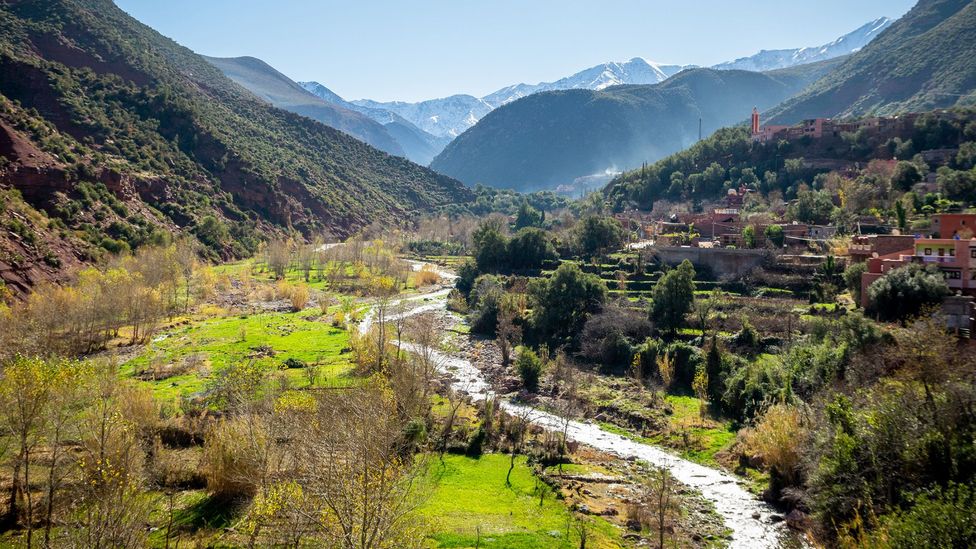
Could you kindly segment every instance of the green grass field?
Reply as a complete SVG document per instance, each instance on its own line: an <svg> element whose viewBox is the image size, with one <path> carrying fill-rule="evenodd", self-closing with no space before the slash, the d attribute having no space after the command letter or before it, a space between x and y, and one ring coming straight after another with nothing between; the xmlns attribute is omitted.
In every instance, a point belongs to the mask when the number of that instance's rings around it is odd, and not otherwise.
<svg viewBox="0 0 976 549"><path fill-rule="evenodd" d="M445 456L444 464L433 458L428 471L437 481L436 487L420 511L431 523L433 533L431 537L432 547L443 548L528 549L560 548L575 549L580 543L573 527L573 516L561 499L548 492L541 504L538 490L541 485L523 458L518 458L510 487L505 485L505 478L509 465L509 456L499 454L487 454L477 459L452 455ZM620 547L620 530L602 519L592 520L587 547Z"/></svg>
<svg viewBox="0 0 976 549"><path fill-rule="evenodd" d="M225 368L232 363L252 361L269 369L279 369L289 357L318 367L319 376L316 382L334 385L353 382L349 375L353 367L350 355L342 353L349 345L349 333L314 318L313 309L296 313L268 313L211 318L159 334L146 347L141 354L125 363L122 368L124 375L134 376L153 364L178 364L194 354L202 359L204 369L156 381L149 381L157 398L165 402L201 391L204 387L208 369L211 374ZM308 382L303 369L286 369L286 373L295 387L307 386Z"/></svg>

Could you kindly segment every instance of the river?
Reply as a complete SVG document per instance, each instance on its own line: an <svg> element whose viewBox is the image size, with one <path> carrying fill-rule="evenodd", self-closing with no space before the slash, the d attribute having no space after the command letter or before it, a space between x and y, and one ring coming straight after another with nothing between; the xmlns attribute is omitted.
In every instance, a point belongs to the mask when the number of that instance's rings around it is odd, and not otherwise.
<svg viewBox="0 0 976 549"><path fill-rule="evenodd" d="M734 475L680 458L664 448L634 441L624 436L606 431L596 424L583 421L569 421L567 435L569 439L625 459L637 459L668 470L678 481L701 492L702 496L711 502L732 533L729 547L737 548L801 547L805 544L781 522L772 522L771 517L778 511L748 492ZM434 356L439 368L453 377L452 386L456 391L467 394L475 401L483 400L495 394L477 366L462 356L436 352ZM562 431L564 420L552 414L508 399L497 398L500 408L510 413L527 414L530 422L543 428ZM408 307L400 315L411 316L430 311L445 311L449 287L438 290L401 299ZM366 334L372 325L374 311L370 308L359 326L360 333ZM451 273L432 265L443 279L450 281L456 277ZM418 262L410 262L415 271L426 264ZM403 347L409 352L414 348L410 343L404 343ZM388 313L388 321L395 317Z"/></svg>

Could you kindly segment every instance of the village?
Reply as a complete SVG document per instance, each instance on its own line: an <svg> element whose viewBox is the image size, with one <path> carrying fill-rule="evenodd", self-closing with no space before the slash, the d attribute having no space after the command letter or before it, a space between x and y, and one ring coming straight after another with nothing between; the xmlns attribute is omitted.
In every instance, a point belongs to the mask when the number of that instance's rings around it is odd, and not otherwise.
<svg viewBox="0 0 976 549"><path fill-rule="evenodd" d="M858 215L846 229L834 224L812 224L789 219L787 202L760 216L750 215L750 203L758 194L755 188L743 185L728 189L722 200L691 212L680 204L669 211L626 211L615 214L616 220L631 230L636 239L627 246L634 250L651 250L663 263L676 264L686 259L697 265L709 266L718 278L740 278L756 267L769 266L817 268L828 261L837 262L841 269L852 264L864 264L857 307L870 307L869 286L892 270L914 263L935 266L941 271L952 294L943 301L942 311L947 327L966 338L975 333L976 311L976 213L965 213L957 204L938 214L925 207L908 227L886 215ZM830 149L836 142L854 135L910 139L920 115L912 113L894 117L873 117L844 122L823 118L805 120L796 125L761 125L759 110L752 111L751 142L768 146L802 140L805 145ZM898 165L897 157L864 163L834 158L802 158L806 169L823 170L847 179L855 179L869 165L874 172L893 173ZM936 167L950 164L960 149L930 149L919 152L915 158L931 167L911 189L919 196L941 196ZM937 116L951 118L955 114L941 111ZM841 200L834 196L835 207Z"/></svg>

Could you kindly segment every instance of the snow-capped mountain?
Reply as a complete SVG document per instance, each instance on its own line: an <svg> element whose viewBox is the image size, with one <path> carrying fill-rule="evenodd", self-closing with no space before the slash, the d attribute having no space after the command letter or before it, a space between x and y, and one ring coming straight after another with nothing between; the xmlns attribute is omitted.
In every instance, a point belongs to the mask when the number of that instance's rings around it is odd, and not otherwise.
<svg viewBox="0 0 976 549"><path fill-rule="evenodd" d="M386 126L398 120L406 122L441 140L453 139L465 131L494 109L516 100L540 92L571 89L602 90L611 86L629 84L657 84L694 65L671 65L657 63L638 57L625 62L610 62L591 67L559 80L534 84L523 83L505 87L481 98L468 95L458 95L414 103L404 102L379 102L366 99L347 101L315 82L300 83L305 89L326 100L366 115ZM734 69L758 72L783 68L830 59L858 51L893 22L887 18L879 18L827 44L817 47L776 50L764 50L755 55L716 65L714 69L729 70Z"/></svg>
<svg viewBox="0 0 976 549"><path fill-rule="evenodd" d="M429 100L417 103L397 102L378 102L367 99L352 101L354 105L365 108L386 110L401 116L424 131L439 137L456 137L472 126L494 108L483 100L469 95L455 95L449 97Z"/></svg>
<svg viewBox="0 0 976 549"><path fill-rule="evenodd" d="M495 108L537 92L571 89L601 90L614 85L631 84L653 84L658 83L691 66L665 65L649 61L639 57L635 57L629 61L621 63L609 62L586 69L568 77L552 82L545 82L534 85L520 84L503 88L481 99Z"/></svg>
<svg viewBox="0 0 976 549"><path fill-rule="evenodd" d="M778 69L830 59L853 53L859 50L892 24L893 20L883 17L866 24L859 28L827 44L821 46L792 49L772 50L763 50L752 56L741 58L712 67L721 70L735 70L764 71Z"/></svg>
<svg viewBox="0 0 976 549"><path fill-rule="evenodd" d="M398 143L405 153L407 157L415 162L426 165L444 148L451 138L436 136L423 130L395 112L382 108L360 105L347 101L322 84L313 82L301 82L297 84L313 95L335 106L353 111L383 125L386 130Z"/></svg>
<svg viewBox="0 0 976 549"><path fill-rule="evenodd" d="M623 63L611 62L595 66L554 82L544 82L536 84L519 84L503 88L482 98L466 95L458 95L416 103L398 102L378 102L366 99L351 102L360 112L369 115L366 109L396 113L423 130L436 136L453 138L461 134L493 109L518 99L538 92L571 89L601 90L611 86L623 84L652 84L660 82L690 66L666 65L651 62L641 58L635 58ZM314 83L302 83L306 88L315 93L307 84Z"/></svg>

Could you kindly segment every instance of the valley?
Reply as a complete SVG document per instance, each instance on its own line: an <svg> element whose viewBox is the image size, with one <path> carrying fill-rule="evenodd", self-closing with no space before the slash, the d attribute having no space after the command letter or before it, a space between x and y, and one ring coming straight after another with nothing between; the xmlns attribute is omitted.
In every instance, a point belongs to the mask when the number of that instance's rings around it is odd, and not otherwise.
<svg viewBox="0 0 976 549"><path fill-rule="evenodd" d="M272 11L208 4L164 9L136 0L10 0L0 3L0 547L285 547L461 549L774 548L932 548L976 546L976 66L970 63L976 2L921 0L881 19L872 5L785 6L733 22L681 6L694 29L643 4L599 41L566 40L591 4L542 13L533 3L502 19L461 2L447 7L372 5L283 4ZM341 73L383 81L385 98L434 86L428 81L390 85L405 59L463 72L489 48L496 66L542 54L543 36L590 65L638 34L642 44L704 56L705 64L661 64L641 58L598 64L564 78L420 102L348 100L317 81L298 80L299 67L347 67L320 80L342 91ZM787 14L807 17L805 27L773 32ZM451 86L481 85L441 70ZM539 16L568 26L557 31L534 23ZM387 64L363 63L379 52Z"/></svg>

